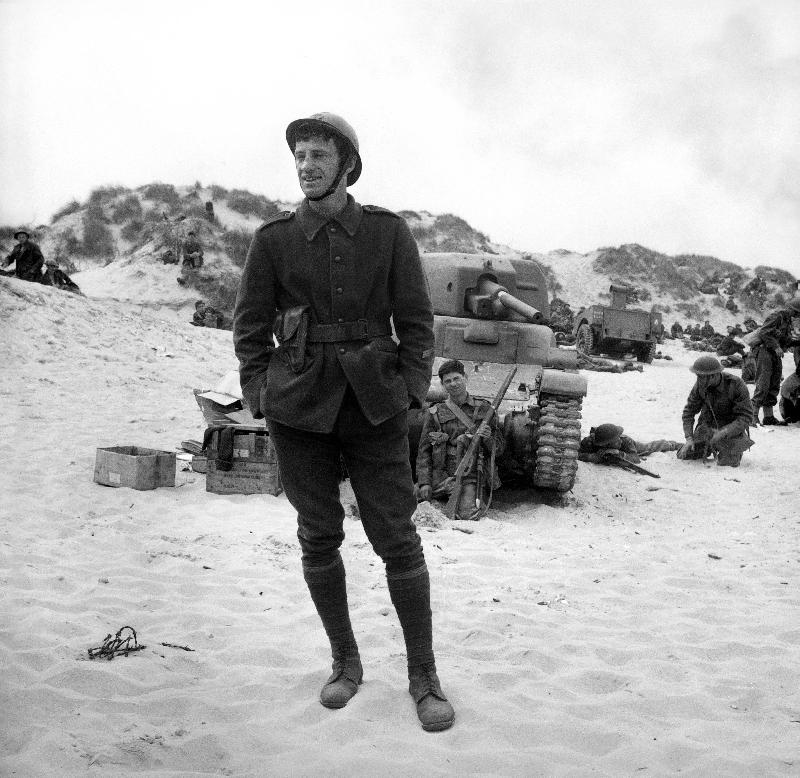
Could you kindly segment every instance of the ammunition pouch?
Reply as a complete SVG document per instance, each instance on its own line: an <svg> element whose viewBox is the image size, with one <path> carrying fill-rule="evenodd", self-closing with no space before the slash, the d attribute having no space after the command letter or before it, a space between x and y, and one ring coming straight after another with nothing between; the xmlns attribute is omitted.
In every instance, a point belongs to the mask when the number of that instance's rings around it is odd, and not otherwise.
<svg viewBox="0 0 800 778"><path fill-rule="evenodd" d="M301 373L305 369L306 361L306 344L309 326L308 305L299 305L287 309L278 313L273 326L273 331L280 346L280 352L284 354L289 366L294 373Z"/></svg>

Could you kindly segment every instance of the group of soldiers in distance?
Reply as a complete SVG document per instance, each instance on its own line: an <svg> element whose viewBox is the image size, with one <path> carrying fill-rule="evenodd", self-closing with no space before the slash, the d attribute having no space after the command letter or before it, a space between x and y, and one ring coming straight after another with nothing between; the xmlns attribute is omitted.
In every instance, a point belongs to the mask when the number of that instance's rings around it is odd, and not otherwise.
<svg viewBox="0 0 800 778"><path fill-rule="evenodd" d="M753 319L744 320L745 329L730 325L726 335L717 334L709 323L685 330L676 321L671 328L671 336L687 343L706 341L715 345L702 348L717 352L700 355L689 368L695 377L681 416L684 441L662 440L639 442L624 434L623 427L609 422L591 428L589 435L581 440L577 459L597 464L638 464L650 453L675 451L679 460L714 459L719 466L739 467L744 453L753 445L749 428L756 426L786 425L800 422L800 295L769 315L759 328ZM474 436L480 437L479 455L461 481L455 517L474 520L484 514L499 483L495 461L503 452L504 440L495 414L483 421L490 403L469 395L467 373L462 362L450 360L442 364L437 374L447 399L431 405L425 416L416 463L418 500L447 499L453 491L456 470L466 446ZM782 382L782 355L792 349L796 369ZM726 371L724 367L752 369L747 379ZM738 337L750 334L749 349ZM777 404L782 418L778 419L773 412ZM754 383L752 399L746 383Z"/></svg>
<svg viewBox="0 0 800 778"><path fill-rule="evenodd" d="M16 245L3 261L0 275L14 276L22 280L39 283L78 294L82 294L78 285L60 268L57 260L53 259L46 260L38 244L31 240L31 235L26 229L20 228L14 234ZM195 326L218 328L226 327L226 317L222 313L202 300L195 302L195 310L191 323ZM190 230L182 243L181 250L183 267L192 270L197 269L203 265L204 250L194 231ZM166 264L177 261L168 256L162 256L162 261ZM13 264L13 270L7 270Z"/></svg>
<svg viewBox="0 0 800 778"><path fill-rule="evenodd" d="M45 259L39 246L31 240L31 235L27 230L20 228L14 234L16 244L13 249L3 262L0 274L14 276L25 281L36 282L74 293L81 294L79 287L59 267L58 261L54 259ZM13 264L13 271L5 270Z"/></svg>

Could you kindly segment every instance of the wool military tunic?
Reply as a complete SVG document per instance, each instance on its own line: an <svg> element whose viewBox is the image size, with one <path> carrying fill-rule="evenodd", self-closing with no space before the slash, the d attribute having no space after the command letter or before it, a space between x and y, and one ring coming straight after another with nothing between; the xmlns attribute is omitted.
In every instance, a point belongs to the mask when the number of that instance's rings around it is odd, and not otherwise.
<svg viewBox="0 0 800 778"><path fill-rule="evenodd" d="M728 439L746 433L753 418L753 409L746 384L740 377L723 372L718 386L708 388L706 392L702 394L697 381L691 390L682 414L683 431L687 437L693 434L694 418L699 412L698 427L705 427L709 429L726 429Z"/></svg>
<svg viewBox="0 0 800 778"><path fill-rule="evenodd" d="M427 284L415 242L403 218L377 206L360 206L349 194L344 210L330 220L314 212L306 199L296 211L276 214L257 230L248 253L236 302L234 321L234 341L244 398L253 415L311 432L330 432L334 426L347 386L351 386L361 409L371 424L377 425L412 406L421 408L430 384L433 350L433 315ZM277 313L298 306L307 306L311 326L364 322L358 337L350 326L347 340L316 342L309 337L303 369L294 373L283 347L274 345L273 326ZM397 342L390 335L390 319Z"/></svg>
<svg viewBox="0 0 800 778"><path fill-rule="evenodd" d="M449 476L453 476L459 464L460 457L465 451L458 451L457 438L470 431L444 401L431 407L425 415L421 433L416 463L417 482L420 486L429 485L436 487ZM478 428L490 407L490 402L467 395L466 399L458 407L467 419L473 421L473 428ZM493 435L484 444L484 448L490 452L493 448L496 456L502 455L504 448L503 432L498 428L497 415L493 414L489 425ZM478 462L477 456L473 461L471 469L464 474L464 481L473 481L477 480Z"/></svg>

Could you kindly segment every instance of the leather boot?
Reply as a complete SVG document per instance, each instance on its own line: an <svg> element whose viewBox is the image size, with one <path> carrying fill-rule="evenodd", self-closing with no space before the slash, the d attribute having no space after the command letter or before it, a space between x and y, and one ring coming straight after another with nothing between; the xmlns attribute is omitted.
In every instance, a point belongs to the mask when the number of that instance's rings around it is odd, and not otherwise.
<svg viewBox="0 0 800 778"><path fill-rule="evenodd" d="M409 669L409 691L416 704L418 717L424 731L440 731L445 730L452 726L455 718L454 710L442 691L435 667L425 666Z"/></svg>
<svg viewBox="0 0 800 778"><path fill-rule="evenodd" d="M333 671L320 692L320 701L323 706L335 709L344 707L347 703L357 692L363 678L363 670L359 657L344 659L334 659L332 667Z"/></svg>

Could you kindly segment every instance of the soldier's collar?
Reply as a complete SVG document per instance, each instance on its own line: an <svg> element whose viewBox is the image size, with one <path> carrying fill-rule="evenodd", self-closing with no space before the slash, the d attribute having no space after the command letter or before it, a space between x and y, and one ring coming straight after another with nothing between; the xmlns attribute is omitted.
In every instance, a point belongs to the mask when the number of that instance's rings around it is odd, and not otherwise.
<svg viewBox="0 0 800 778"><path fill-rule="evenodd" d="M360 204L356 202L352 196L348 194L346 204L343 210L335 216L330 218L323 217L313 210L309 204L308 200L304 200L296 211L296 219L309 242L315 238L321 228L331 221L335 221L343 227L348 234L352 237L359 227L362 216L362 209Z"/></svg>
<svg viewBox="0 0 800 778"><path fill-rule="evenodd" d="M458 403L449 396L445 399L444 403L446 404L448 400L457 406L467 404L473 407L477 406L476 405L476 400L468 392L465 399L462 403Z"/></svg>

